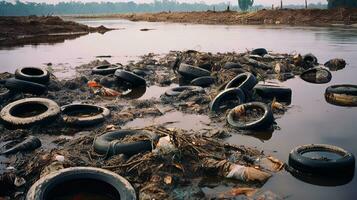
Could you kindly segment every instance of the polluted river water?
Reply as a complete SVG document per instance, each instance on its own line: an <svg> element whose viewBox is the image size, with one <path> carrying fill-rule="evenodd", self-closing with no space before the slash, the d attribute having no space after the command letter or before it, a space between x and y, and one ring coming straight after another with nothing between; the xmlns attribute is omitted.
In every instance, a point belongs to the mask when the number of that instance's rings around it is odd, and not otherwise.
<svg viewBox="0 0 357 200"><path fill-rule="evenodd" d="M17 67L26 66L43 66L47 63L51 63L56 75L63 78L73 75L75 66L87 63L98 56L107 55L112 56L105 59L112 63L119 62L125 64L129 61L136 59L140 56L149 53L165 54L172 50L186 50L190 49L209 52L227 52L232 51L243 52L247 49L262 47L277 53L313 53L319 59L319 63L323 63L332 58L342 58L346 60L347 64L346 68L332 73L332 82L325 84L313 84L305 82L298 77L282 82L275 80L269 81L292 89L293 93L291 108L282 116L275 120L280 128L274 131L271 136L262 138L249 136L241 134L234 134L225 140L231 143L256 147L268 155L272 155L287 163L289 152L298 145L317 143L335 145L345 149L357 156L357 147L354 143L357 139L356 129L357 109L332 105L326 102L324 96L325 89L329 86L335 84L357 84L357 29L342 27L298 27L276 26L247 26L201 25L162 23L134 22L119 20L80 20L79 22L92 26L103 25L110 28L120 29L102 34L94 33L72 40L68 40L62 43L52 44L27 45L22 47L6 48L0 48L1 72L14 72ZM357 194L357 178L353 178L349 183L337 186L321 186L299 180L285 171L276 174L263 186L262 190L270 190L277 194L290 199L354 199ZM158 117L145 120L139 119L127 123L126 127L140 127L156 123L170 123L167 127L176 127L185 129L204 130L210 121L208 116L187 116L177 111L172 111L165 117ZM169 88L153 86L140 98L146 99L157 98ZM225 189L225 185L215 189L203 188L206 193L214 193ZM149 31L139 31L143 28L154 29ZM0 156L0 167L3 159Z"/></svg>

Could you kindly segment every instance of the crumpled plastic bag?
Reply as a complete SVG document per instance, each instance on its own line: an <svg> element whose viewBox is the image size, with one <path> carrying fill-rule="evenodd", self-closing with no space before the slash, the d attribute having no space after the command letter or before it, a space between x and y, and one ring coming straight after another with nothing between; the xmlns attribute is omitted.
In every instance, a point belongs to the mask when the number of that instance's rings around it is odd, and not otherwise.
<svg viewBox="0 0 357 200"><path fill-rule="evenodd" d="M256 169L252 167L248 167L236 164L235 164L231 166L231 170L229 172L226 176L226 178L230 178L248 182L249 181L257 181L264 182L268 180L272 175L266 172Z"/></svg>
<svg viewBox="0 0 357 200"><path fill-rule="evenodd" d="M164 154L169 153L174 151L178 149L171 143L171 141L170 136L164 136L166 137L161 137L156 145L156 148L151 151L155 153Z"/></svg>

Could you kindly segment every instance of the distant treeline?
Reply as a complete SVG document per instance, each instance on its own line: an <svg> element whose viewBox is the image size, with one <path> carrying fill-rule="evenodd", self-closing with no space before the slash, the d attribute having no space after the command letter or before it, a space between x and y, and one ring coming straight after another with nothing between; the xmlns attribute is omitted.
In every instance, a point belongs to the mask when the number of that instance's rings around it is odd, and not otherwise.
<svg viewBox="0 0 357 200"><path fill-rule="evenodd" d="M151 12L172 11L201 11L212 10L214 9L218 11L226 9L228 5L224 3L217 4L213 5L209 5L202 3L180 3L175 1L167 0L161 1L154 1L153 3L149 3L137 4L133 2L99 2L101 3L93 2L88 3L76 2L61 2L57 4L35 3L25 3L18 1L11 3L3 1L0 2L0 15L12 16L27 15L55 15L78 14L100 14L123 13ZM231 7L231 9L237 9L237 7Z"/></svg>
<svg viewBox="0 0 357 200"><path fill-rule="evenodd" d="M228 4L222 3L212 5L208 5L204 3L180 3L174 0L165 0L159 1L157 0L152 3L137 4L133 2L92 2L88 3L76 2L61 2L57 4L38 3L34 3L17 1L14 3L0 0L0 16L16 16L39 15L62 15L85 14L102 14L125 13L152 12L160 12L197 11L205 11L209 10L222 11L227 9ZM320 4L310 4L309 7L314 8L326 8L328 5ZM260 5L255 5L249 9L254 10L263 9L264 7ZM286 5L284 8L303 8L303 6ZM230 10L238 10L238 5L230 5Z"/></svg>

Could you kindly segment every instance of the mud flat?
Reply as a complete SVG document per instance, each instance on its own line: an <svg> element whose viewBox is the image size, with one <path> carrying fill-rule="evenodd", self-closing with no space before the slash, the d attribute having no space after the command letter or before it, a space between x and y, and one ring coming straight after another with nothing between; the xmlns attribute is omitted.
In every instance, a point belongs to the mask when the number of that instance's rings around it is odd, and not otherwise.
<svg viewBox="0 0 357 200"><path fill-rule="evenodd" d="M83 35L87 34L91 32L97 32L104 33L111 30L103 26L95 27L90 27L85 25L70 21L66 21L58 17L51 16L45 17L29 16L27 17L0 17L0 46L10 46L30 44L35 44L43 42L53 43L62 41L66 39L72 39L77 37Z"/></svg>
<svg viewBox="0 0 357 200"><path fill-rule="evenodd" d="M165 22L183 23L206 24L218 24L235 25L246 24L250 25L273 24L295 25L312 26L328 26L338 24L350 25L357 24L357 9L335 9L331 10L309 9L301 9L297 10L291 9L283 9L281 10L262 10L255 12L215 12L211 11L203 12L169 12L153 13L131 14L104 15L86 16L77 16L74 18L114 18L125 19L133 21Z"/></svg>
<svg viewBox="0 0 357 200"><path fill-rule="evenodd" d="M54 109L33 108L35 112L29 112L32 106L21 107L23 112L10 112L10 115L22 116L27 114L36 116L36 112L57 111L57 118L26 128L13 127L9 128L5 123L0 125L0 148L2 152L32 135L40 139L42 144L40 148L36 145L29 149L9 155L0 155L0 197L11 199L23 199L33 183L50 173L64 168L83 166L103 168L119 174L128 180L133 186L139 199L184 199L231 198L241 195L249 196L258 199L284 199L270 192L260 190L268 178L283 169L283 163L255 148L227 143L224 139L233 134L249 134L261 138L260 132L238 130L227 124L225 112L213 113L209 104L229 85L234 85L233 79L242 74L249 78L245 82L247 101L263 101L272 109L275 118L283 116L288 107L289 101L278 103L276 99L256 97L249 93L257 83L271 79L285 80L301 74L306 69L317 65L317 60L312 54L304 56L272 53L262 48L243 53L209 53L190 50L184 52L172 51L163 56L149 54L142 56L140 60L126 65L97 60L87 64L76 67L76 77L68 80L59 80L53 75L43 76L40 81L48 91L41 94L28 94L39 85L29 82L23 86L24 81L12 77L25 78L17 73L4 73L0 75L1 85L10 86L10 94L2 97L1 106L5 107L21 99L25 102L27 98L40 97L53 102ZM143 141L150 142L150 148L134 155L117 155L108 151L103 156L95 150L97 138L111 131L121 131L129 128L133 131L147 131L155 134L162 138L170 138L164 143L148 138L126 138L115 142L132 142ZM65 119L66 112L60 111L59 106L65 106L74 102L106 107L112 114L106 114L106 120L95 121L88 127L68 125L77 121ZM204 88L194 87L195 90L172 90L179 85L193 86L189 78L206 74L212 81ZM228 185L228 190L208 195L201 190L206 187L213 188L221 185ZM235 176L231 172L239 165L247 169L245 176ZM140 98L147 92L152 91L153 87L158 94L148 99ZM270 123L265 131L271 134L277 126ZM83 117L92 117L98 114L96 110L93 115L83 112ZM14 83L23 88L22 93L18 88L14 88ZM239 115L243 109L235 109ZM1 115L4 121L7 116ZM262 159L264 162L255 162Z"/></svg>

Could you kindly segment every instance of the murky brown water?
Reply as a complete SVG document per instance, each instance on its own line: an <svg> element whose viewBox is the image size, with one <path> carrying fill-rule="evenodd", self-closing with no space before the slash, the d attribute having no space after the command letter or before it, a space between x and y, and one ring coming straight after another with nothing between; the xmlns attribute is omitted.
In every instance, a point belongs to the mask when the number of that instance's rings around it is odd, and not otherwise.
<svg viewBox="0 0 357 200"><path fill-rule="evenodd" d="M193 25L140 22L136 23L118 20L99 20L95 21L82 21L83 23L94 26L102 25L125 29L109 32L103 35L96 33L53 45L42 45L0 50L1 71L14 71L17 66L41 66L45 63L51 62L55 69L62 69L55 73L62 78L73 72L75 66L92 60L99 55L113 55L105 60L124 63L141 55L151 52L161 54L173 50L184 50L191 49L214 52L241 51L257 47L263 47L275 52L287 52L314 53L322 64L330 58L339 57L344 58L348 64L344 70L332 72L333 77L331 82L327 84L317 85L305 82L298 77L279 84L291 88L293 92L292 107L285 115L276 120L280 128L270 135L265 133L262 138L235 134L226 140L232 143L254 146L282 160L287 162L289 151L299 145L314 143L323 143L340 146L357 156L357 146L355 142L357 138L356 128L357 108L339 107L327 103L324 98L325 89L332 84L357 84L357 29L308 27L309 28L293 27L243 26ZM301 181L286 172L282 172L275 175L264 185L263 190L271 190L290 199L354 199L357 195L357 178L346 184L338 186L320 186ZM173 111L165 117L154 118L146 120L138 119L128 123L125 127L137 127L148 125L152 123L167 123L167 127L175 127L194 130L205 129L210 119L206 116L192 116ZM148 88L141 98L145 99L158 97L163 90L162 88ZM141 28L151 28L156 30L144 32L140 31ZM212 192L222 190L222 188L216 188ZM0 156L0 166L2 161Z"/></svg>

